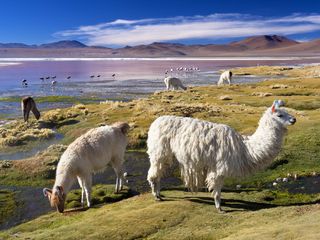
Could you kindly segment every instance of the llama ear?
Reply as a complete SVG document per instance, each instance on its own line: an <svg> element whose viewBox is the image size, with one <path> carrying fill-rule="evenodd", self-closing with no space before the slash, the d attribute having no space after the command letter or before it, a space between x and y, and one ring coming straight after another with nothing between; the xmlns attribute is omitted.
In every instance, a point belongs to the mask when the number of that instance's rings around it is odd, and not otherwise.
<svg viewBox="0 0 320 240"><path fill-rule="evenodd" d="M277 105L278 107L277 102L277 101L276 99L273 103L271 109L273 114L274 112L275 114L277 107L278 109Z"/></svg>
<svg viewBox="0 0 320 240"><path fill-rule="evenodd" d="M48 189L49 188L44 188L43 191L44 196L47 197L51 195L52 194L52 190Z"/></svg>

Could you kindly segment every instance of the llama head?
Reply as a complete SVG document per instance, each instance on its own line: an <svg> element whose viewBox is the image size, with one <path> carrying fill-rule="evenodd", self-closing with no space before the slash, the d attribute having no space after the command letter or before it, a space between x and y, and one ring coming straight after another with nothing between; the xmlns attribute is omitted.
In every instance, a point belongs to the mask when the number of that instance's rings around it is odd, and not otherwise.
<svg viewBox="0 0 320 240"><path fill-rule="evenodd" d="M296 120L296 118L288 113L287 112L285 109L279 107L281 107L285 105L284 101L280 100L275 100L273 103L273 104L270 109L270 114L272 121L278 125L283 125L281 126L288 127L286 126L295 124Z"/></svg>
<svg viewBox="0 0 320 240"><path fill-rule="evenodd" d="M66 196L66 195L63 191L63 190L62 186L57 186L52 189L44 188L43 191L45 197L48 197L51 207L55 207L56 208L58 212L62 213L64 211L64 207Z"/></svg>

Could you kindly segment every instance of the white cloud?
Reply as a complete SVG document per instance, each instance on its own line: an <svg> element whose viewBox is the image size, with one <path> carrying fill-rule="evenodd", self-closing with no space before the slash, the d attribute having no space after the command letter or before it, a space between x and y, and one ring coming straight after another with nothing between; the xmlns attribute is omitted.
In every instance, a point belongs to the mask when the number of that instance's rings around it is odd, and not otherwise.
<svg viewBox="0 0 320 240"><path fill-rule="evenodd" d="M89 45L114 45L118 46L129 45L147 44L158 41L173 41L197 39L219 39L241 37L256 35L272 34L287 35L308 33L320 30L320 15L315 14L311 15L294 14L289 16L274 18L265 18L258 16L239 14L214 14L206 16L194 16L190 17L180 16L169 18L148 19L130 20L120 19L110 22L87 26L81 26L73 30L67 30L56 33L54 36L66 38L79 37L86 40Z"/></svg>

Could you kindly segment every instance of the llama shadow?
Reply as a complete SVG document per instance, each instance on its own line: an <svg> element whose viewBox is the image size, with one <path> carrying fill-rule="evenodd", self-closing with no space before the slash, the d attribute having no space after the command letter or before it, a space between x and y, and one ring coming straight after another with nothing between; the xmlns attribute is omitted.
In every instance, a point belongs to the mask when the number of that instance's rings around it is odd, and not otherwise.
<svg viewBox="0 0 320 240"><path fill-rule="evenodd" d="M40 129L41 128L59 128L59 127L71 125L76 124L80 122L79 120L71 119L70 120L66 120L58 123L49 121L39 120Z"/></svg>
<svg viewBox="0 0 320 240"><path fill-rule="evenodd" d="M221 199L221 206L230 208L232 209L222 209L226 212L247 211L254 211L271 208L278 207L279 205L268 203L260 203L247 201L243 200L229 199ZM184 197L169 197L164 198L164 201L170 200L169 201L182 199L190 201L196 203L211 205L214 207L215 203L214 204L214 199L211 197L205 197L188 196Z"/></svg>
<svg viewBox="0 0 320 240"><path fill-rule="evenodd" d="M70 215L86 211L90 208L87 207L78 207L76 208L68 209L63 212L63 215Z"/></svg>
<svg viewBox="0 0 320 240"><path fill-rule="evenodd" d="M80 122L81 121L77 120L72 119L70 120L66 120L60 123L56 124L56 127L59 128L63 126L66 126L76 124Z"/></svg>
<svg viewBox="0 0 320 240"><path fill-rule="evenodd" d="M283 204L277 204L265 202L254 202L238 199L230 199L223 198L221 201L221 206L224 208L225 212L249 211L256 211L278 207L299 206L315 204L319 204L320 200L316 200L311 202L302 202ZM201 204L205 204L215 206L214 199L213 197L205 197L199 196L193 195L195 196L172 197L162 197L163 201L178 201L182 199L192 202ZM224 192L244 192L244 190L232 190L224 190ZM174 188L174 190L178 190L182 191L186 188ZM271 201L275 199L265 199L267 201ZM248 192L253 191L257 191L255 190L247 190ZM225 210L225 207L230 208ZM187 192L189 191L184 191Z"/></svg>

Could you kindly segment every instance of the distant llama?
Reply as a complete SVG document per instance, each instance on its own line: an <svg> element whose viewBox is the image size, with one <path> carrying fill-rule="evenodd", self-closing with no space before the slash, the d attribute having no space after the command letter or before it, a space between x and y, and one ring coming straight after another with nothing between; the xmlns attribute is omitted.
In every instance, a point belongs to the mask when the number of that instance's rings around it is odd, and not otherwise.
<svg viewBox="0 0 320 240"><path fill-rule="evenodd" d="M220 78L217 84L218 86L219 84L219 86L224 84L226 82L230 85L231 85L232 77L233 73L230 71L224 71L220 76Z"/></svg>
<svg viewBox="0 0 320 240"><path fill-rule="evenodd" d="M178 90L180 88L184 90L185 90L188 88L184 86L179 78L173 77L166 77L164 80L165 86L166 84L166 89L169 90L172 88L174 90Z"/></svg>
<svg viewBox="0 0 320 240"><path fill-rule="evenodd" d="M22 112L24 119L25 122L27 122L29 118L30 111L32 111L34 115L37 120L40 118L40 113L36 106L36 104L33 98L31 97L24 97L21 101L21 106Z"/></svg>

